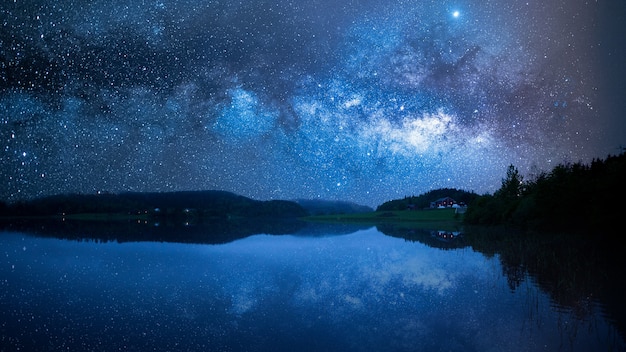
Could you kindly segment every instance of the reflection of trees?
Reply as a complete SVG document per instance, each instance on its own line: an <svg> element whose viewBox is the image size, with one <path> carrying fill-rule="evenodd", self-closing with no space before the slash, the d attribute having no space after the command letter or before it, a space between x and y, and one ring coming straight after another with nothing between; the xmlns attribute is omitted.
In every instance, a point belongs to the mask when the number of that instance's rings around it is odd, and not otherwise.
<svg viewBox="0 0 626 352"><path fill-rule="evenodd" d="M67 220L13 221L8 224L0 224L0 229L25 232L39 236L76 240L92 240L100 242L137 242L141 241L213 244L227 243L256 234L270 234L275 235L290 234L301 230L306 224L295 219L255 218L247 219L243 218L234 220L216 220L199 222L192 225L187 221L178 222L120 221L87 221Z"/></svg>
<svg viewBox="0 0 626 352"><path fill-rule="evenodd" d="M528 274L532 277L542 291L546 292L557 306L567 310L580 320L587 320L594 312L594 305L599 302L604 309L603 313L613 321L622 335L626 337L626 309L622 299L626 296L626 290L622 272L626 262L622 246L611 243L591 240L589 236L582 236L535 233L531 235L502 230L469 228L464 239L476 250L489 255L499 254L504 274L511 289L517 290Z"/></svg>
<svg viewBox="0 0 626 352"><path fill-rule="evenodd" d="M524 280L526 276L526 269L520 264L515 265L514 263L509 265L503 265L503 273L507 279L508 284L510 289L513 290L517 289Z"/></svg>
<svg viewBox="0 0 626 352"><path fill-rule="evenodd" d="M36 220L30 219L21 221L15 220L5 223L0 222L0 230L18 231L40 236L83 241L88 240L99 242L165 242L211 244L222 244L257 234L311 236L321 236L350 234L358 230L363 229L363 225L335 224L315 224L294 219L257 217L253 218L219 219L197 219L183 218L169 219L103 221L57 220L58 219Z"/></svg>
<svg viewBox="0 0 626 352"><path fill-rule="evenodd" d="M398 238L402 238L408 241L415 242L419 242L433 248L444 249L451 249L462 248L467 246L463 235L450 231L442 231L416 227L406 224L383 223L376 225L377 229L385 235Z"/></svg>
<svg viewBox="0 0 626 352"><path fill-rule="evenodd" d="M615 326L622 336L626 339L626 308L622 301L626 294L626 282L622 277L626 262L623 246L613 243L591 240L589 236L562 235L535 233L531 235L502 228L489 228L465 226L463 236L455 237L453 241L442 240L441 236L437 236L440 232L427 229L413 228L405 224L382 224L377 226L378 230L387 235L425 244L432 248L447 249L463 248L468 246L488 257L498 256L509 287L513 291L521 289L528 276L537 284L540 290L548 294L555 306L578 319L562 325L565 330L562 334L569 338L575 337L580 326L574 326L580 322L589 322L597 312L598 303L603 310L599 313L606 316ZM536 302L529 302L529 315L538 319Z"/></svg>

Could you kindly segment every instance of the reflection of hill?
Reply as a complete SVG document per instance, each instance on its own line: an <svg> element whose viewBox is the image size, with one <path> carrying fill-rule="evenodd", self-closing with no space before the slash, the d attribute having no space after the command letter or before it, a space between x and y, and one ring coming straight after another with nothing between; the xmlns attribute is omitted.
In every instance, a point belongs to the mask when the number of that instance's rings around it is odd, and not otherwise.
<svg viewBox="0 0 626 352"><path fill-rule="evenodd" d="M624 245L616 242L594 241L587 236L547 234L522 234L509 231L477 228L469 228L464 239L472 248L488 256L499 255L505 275L512 290L516 290L527 275L533 277L541 289L548 294L557 306L570 310L582 320L587 320L598 302L603 306L603 314L613 321L623 337L626 337L626 307L623 302L623 297L626 297L626 283L623 277L623 270L626 266L626 258L624 254Z"/></svg>
<svg viewBox="0 0 626 352"><path fill-rule="evenodd" d="M393 224L380 224L376 226L378 230L388 236L400 238L413 242L419 242L433 248L444 249L448 249L463 248L467 246L463 235L459 233L447 231L442 231L422 228L408 227L405 225Z"/></svg>
<svg viewBox="0 0 626 352"><path fill-rule="evenodd" d="M39 236L76 240L90 240L106 242L138 242L143 241L212 244L226 243L257 234L266 234L277 235L290 234L301 230L304 226L303 222L293 219L284 220L274 219L252 218L254 219L220 220L208 221L188 226L181 223L158 223L119 221L102 222L96 221L63 221L57 220L35 221L14 221L9 224L0 225L5 230L21 231Z"/></svg>
<svg viewBox="0 0 626 352"><path fill-rule="evenodd" d="M352 234L360 230L371 228L371 225L354 223L328 223L306 222L304 226L296 232L291 234L295 236L314 237L335 236Z"/></svg>
<svg viewBox="0 0 626 352"><path fill-rule="evenodd" d="M416 241L434 248L445 249L465 248L469 246L488 257L498 256L509 285L512 290L516 290L527 277L531 276L541 289L549 295L556 306L570 311L582 321L589 321L599 303L602 308L602 314L615 324L622 336L626 339L626 308L622 299L626 296L626 282L623 278L623 270L626 266L625 246L616 242L594 241L588 236L516 233L509 230L464 226L463 235L452 236L447 232L416 228L395 224L378 224L377 229L386 235L412 241Z"/></svg>
<svg viewBox="0 0 626 352"><path fill-rule="evenodd" d="M221 244L258 234L308 236L330 236L350 234L361 229L367 228L362 225L338 224L315 224L294 219L256 218L240 218L233 220L220 219L206 220L188 225L184 222L153 222L141 220L137 221L103 221L57 220L58 219L13 221L6 223L0 223L0 230L25 232L38 236L74 240L91 240L101 242L164 242L210 244Z"/></svg>

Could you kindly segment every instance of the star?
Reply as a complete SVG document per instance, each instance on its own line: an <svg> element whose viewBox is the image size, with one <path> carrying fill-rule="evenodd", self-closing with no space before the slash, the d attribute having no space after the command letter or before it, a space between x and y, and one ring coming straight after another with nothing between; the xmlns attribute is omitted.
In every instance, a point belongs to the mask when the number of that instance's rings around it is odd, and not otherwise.
<svg viewBox="0 0 626 352"><path fill-rule="evenodd" d="M593 2L577 2L563 12L553 1L530 7L511 0L448 4L432 1L357 1L353 7L333 0L306 2L281 1L269 8L263 0L237 2L154 0L149 8L132 2L93 1L77 9L68 0L46 5L42 1L22 0L38 12L19 11L7 1L0 3L0 13L6 14L0 32L0 68L0 201L15 201L50 194L136 191L225 190L260 200L310 198L352 201L374 207L388 200L447 186L482 193L497 190L510 163L523 172L551 171L555 161L575 162L601 158L625 144L626 120L621 118L626 108L623 64L624 42L617 39L626 29L620 21L626 9L603 7Z"/></svg>

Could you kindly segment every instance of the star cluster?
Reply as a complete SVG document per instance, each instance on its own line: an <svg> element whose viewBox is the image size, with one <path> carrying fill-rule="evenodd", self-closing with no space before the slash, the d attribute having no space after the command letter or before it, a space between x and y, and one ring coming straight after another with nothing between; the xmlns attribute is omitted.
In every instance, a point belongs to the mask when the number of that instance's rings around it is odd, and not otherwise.
<svg viewBox="0 0 626 352"><path fill-rule="evenodd" d="M367 1L233 1L135 0L78 2L13 1L0 4L0 198L11 201L55 193L222 189L258 199L322 198L348 200L375 206L387 200L447 186L484 193L497 189L508 165L513 164L527 175L550 169L558 163L584 161L618 152L626 134L622 119L624 88L624 6L583 0L454 2L396 0L389 2Z"/></svg>

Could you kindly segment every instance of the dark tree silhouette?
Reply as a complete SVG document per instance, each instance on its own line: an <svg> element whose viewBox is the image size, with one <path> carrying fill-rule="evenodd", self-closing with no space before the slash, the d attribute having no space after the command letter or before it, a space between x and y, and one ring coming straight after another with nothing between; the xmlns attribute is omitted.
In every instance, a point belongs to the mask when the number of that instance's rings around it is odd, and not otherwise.
<svg viewBox="0 0 626 352"><path fill-rule="evenodd" d="M500 189L495 193L495 196L507 199L513 199L521 196L523 182L523 178L520 174L518 170L514 165L510 165L507 170L506 177L502 181L502 185Z"/></svg>
<svg viewBox="0 0 626 352"><path fill-rule="evenodd" d="M464 219L468 224L493 225L511 225L528 230L577 231L605 236L618 224L621 214L621 198L617 195L626 194L626 153L615 156L609 156L604 160L595 160L589 165L578 163L557 165L550 173L541 173L533 180L524 182L522 177L514 166L510 166L499 190L492 195L483 195L470 204Z"/></svg>

